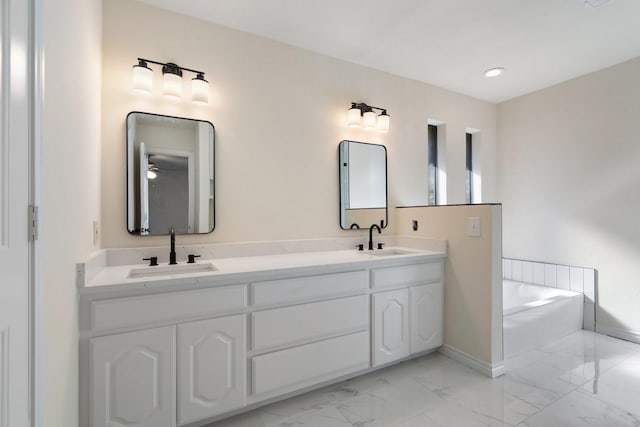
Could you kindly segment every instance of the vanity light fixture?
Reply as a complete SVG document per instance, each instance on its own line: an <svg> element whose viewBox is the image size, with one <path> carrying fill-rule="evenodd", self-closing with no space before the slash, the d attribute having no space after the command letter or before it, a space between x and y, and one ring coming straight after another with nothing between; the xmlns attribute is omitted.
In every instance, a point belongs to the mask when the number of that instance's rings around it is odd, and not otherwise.
<svg viewBox="0 0 640 427"><path fill-rule="evenodd" d="M348 111L348 126L353 128L360 127L366 130L377 130L382 133L387 133L389 130L390 117L388 114L386 109L368 105L364 103L358 103L352 102L351 107ZM378 110L382 112L377 116L373 110Z"/></svg>
<svg viewBox="0 0 640 427"><path fill-rule="evenodd" d="M168 97L174 98L178 98L178 99L182 97L182 70L176 64L168 63L162 66L163 80L163 94Z"/></svg>
<svg viewBox="0 0 640 427"><path fill-rule="evenodd" d="M140 58L138 64L133 66L133 73L132 77L133 81L133 89L148 93L150 94L152 92L153 80L153 72L148 66L147 62L141 59Z"/></svg>
<svg viewBox="0 0 640 427"><path fill-rule="evenodd" d="M198 73L192 80L192 101L205 104L208 102L208 82L204 78L204 73Z"/></svg>
<svg viewBox="0 0 640 427"><path fill-rule="evenodd" d="M138 64L133 66L133 89L148 93L152 93L153 81L153 72L148 64L154 64L162 66L163 84L163 94L168 97L179 99L183 97L183 84L182 77L184 71L190 72L196 75L191 81L191 97L193 102L205 104L208 103L208 99L209 85L204 72L180 66L174 63L164 63L142 58L138 58Z"/></svg>

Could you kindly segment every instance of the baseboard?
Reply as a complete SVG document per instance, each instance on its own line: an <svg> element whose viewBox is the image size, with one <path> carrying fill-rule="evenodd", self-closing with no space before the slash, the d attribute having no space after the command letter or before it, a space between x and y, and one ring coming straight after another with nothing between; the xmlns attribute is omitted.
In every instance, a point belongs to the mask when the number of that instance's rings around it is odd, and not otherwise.
<svg viewBox="0 0 640 427"><path fill-rule="evenodd" d="M438 350L443 354L489 377L494 378L503 375L505 372L504 362L492 365L456 348L446 344Z"/></svg>
<svg viewBox="0 0 640 427"><path fill-rule="evenodd" d="M598 324L596 324L596 332L607 335L617 338L629 341L640 344L640 332L623 329L619 328L609 327Z"/></svg>

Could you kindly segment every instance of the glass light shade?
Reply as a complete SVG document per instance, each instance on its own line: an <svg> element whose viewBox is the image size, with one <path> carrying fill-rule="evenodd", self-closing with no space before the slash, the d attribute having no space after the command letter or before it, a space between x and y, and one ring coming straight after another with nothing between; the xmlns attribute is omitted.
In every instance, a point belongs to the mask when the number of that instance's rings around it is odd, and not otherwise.
<svg viewBox="0 0 640 427"><path fill-rule="evenodd" d="M153 73L151 69L145 66L141 65L134 65L132 71L132 89L148 93L152 93L153 79Z"/></svg>
<svg viewBox="0 0 640 427"><path fill-rule="evenodd" d="M389 131L390 118L391 117L384 112L378 116L377 121L377 128L378 132L385 133Z"/></svg>
<svg viewBox="0 0 640 427"><path fill-rule="evenodd" d="M165 96L180 99L182 96L182 77L176 74L170 73L163 73L163 92Z"/></svg>
<svg viewBox="0 0 640 427"><path fill-rule="evenodd" d="M157 173L155 171L149 170L147 172L147 179L153 180L154 179L157 177Z"/></svg>
<svg viewBox="0 0 640 427"><path fill-rule="evenodd" d="M206 104L208 101L209 83L203 78L197 77L192 79L192 101L194 102Z"/></svg>
<svg viewBox="0 0 640 427"><path fill-rule="evenodd" d="M354 128L359 127L360 127L361 121L361 110L355 107L353 107L348 110L348 127Z"/></svg>
<svg viewBox="0 0 640 427"><path fill-rule="evenodd" d="M376 125L376 114L372 111L368 111L363 114L363 128L369 130L375 129Z"/></svg>

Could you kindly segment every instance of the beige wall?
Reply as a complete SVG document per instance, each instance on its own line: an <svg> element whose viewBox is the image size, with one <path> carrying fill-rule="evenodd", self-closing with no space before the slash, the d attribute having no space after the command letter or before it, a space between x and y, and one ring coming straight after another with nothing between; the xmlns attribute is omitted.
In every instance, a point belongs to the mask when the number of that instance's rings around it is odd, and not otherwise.
<svg viewBox="0 0 640 427"><path fill-rule="evenodd" d="M638 128L640 121L640 57L628 62L500 104L498 108L499 130L499 189L504 208L504 254L509 257L597 268L598 272L596 321L599 329L631 339L640 340L640 207L639 187L640 181L640 148Z"/></svg>
<svg viewBox="0 0 640 427"><path fill-rule="evenodd" d="M502 276L501 207L497 205L464 205L460 206L449 206L402 208L396 210L396 228L399 235L417 237L423 237L448 240L448 255L445 266L445 344L495 367L503 361L502 346ZM469 237L467 225L469 217L479 217L481 224L481 237ZM412 231L412 220L418 220L418 231Z"/></svg>
<svg viewBox="0 0 640 427"><path fill-rule="evenodd" d="M104 1L103 38L102 226L104 247L167 245L165 237L134 238L126 233L125 134L124 123L127 112L135 110L210 120L216 127L216 228L212 235L179 237L181 243L244 241L351 236L358 232L342 231L339 226L338 143L344 139L387 144L390 206L422 204L426 201L426 156L427 120L432 117L446 122L450 201L464 201L465 129L471 127L482 131L482 145L484 200L495 200L495 105L416 82L158 9L130 0ZM203 108L186 101L174 102L158 96L147 97L131 92L131 68L139 56L204 70L211 85L211 102ZM391 132L385 135L346 128L346 113L351 101L361 101L388 108L391 116Z"/></svg>
<svg viewBox="0 0 640 427"><path fill-rule="evenodd" d="M75 263L83 259L94 249L92 237L92 221L100 219L100 127L101 36L101 2L97 0L44 0L42 10L45 71L44 83L45 87L42 152L41 258L42 262L41 281L43 311L41 315L42 351L39 355L42 364L43 406L39 417L45 427L70 427L78 425L78 314L75 284Z"/></svg>

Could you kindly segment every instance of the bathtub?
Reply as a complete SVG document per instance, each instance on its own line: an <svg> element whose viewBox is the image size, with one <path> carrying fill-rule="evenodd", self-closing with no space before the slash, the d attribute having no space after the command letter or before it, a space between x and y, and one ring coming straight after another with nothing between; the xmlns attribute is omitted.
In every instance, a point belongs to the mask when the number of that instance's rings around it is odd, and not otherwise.
<svg viewBox="0 0 640 427"><path fill-rule="evenodd" d="M504 351L505 357L513 356L521 352L541 345L582 329L583 317L583 294L566 290L534 285L508 280L503 280L503 329Z"/></svg>

